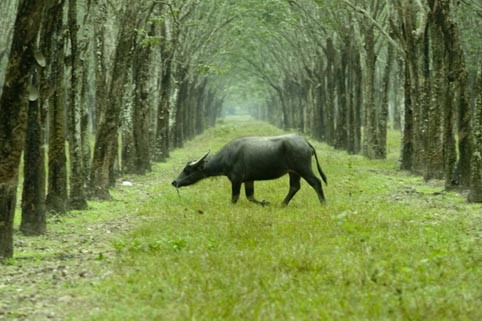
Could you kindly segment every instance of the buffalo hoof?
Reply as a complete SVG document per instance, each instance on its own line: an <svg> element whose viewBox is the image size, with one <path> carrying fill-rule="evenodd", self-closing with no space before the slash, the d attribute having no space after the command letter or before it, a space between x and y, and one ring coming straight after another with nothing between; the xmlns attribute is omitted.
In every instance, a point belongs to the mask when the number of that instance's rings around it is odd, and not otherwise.
<svg viewBox="0 0 482 321"><path fill-rule="evenodd" d="M265 206L272 204L271 203L265 200L261 200L263 201L259 202L260 205Z"/></svg>

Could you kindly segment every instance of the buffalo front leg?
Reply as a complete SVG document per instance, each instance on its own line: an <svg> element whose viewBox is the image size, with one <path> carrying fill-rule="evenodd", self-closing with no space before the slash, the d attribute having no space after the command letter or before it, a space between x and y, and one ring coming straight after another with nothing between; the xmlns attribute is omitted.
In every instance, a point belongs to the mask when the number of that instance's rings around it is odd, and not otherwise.
<svg viewBox="0 0 482 321"><path fill-rule="evenodd" d="M246 181L248 182L244 182L246 196L248 200L257 204L263 205L269 205L269 202L265 201L266 200L261 201L257 200L254 196L254 181Z"/></svg>
<svg viewBox="0 0 482 321"><path fill-rule="evenodd" d="M283 201L283 205L288 205L288 204L293 197L298 191L300 188L300 181L301 177L298 174L289 172L289 176L290 180L289 179L290 187L289 192Z"/></svg>
<svg viewBox="0 0 482 321"><path fill-rule="evenodd" d="M241 182L239 182L231 181L232 187L232 202L233 204L237 203L238 200L240 195L241 186Z"/></svg>

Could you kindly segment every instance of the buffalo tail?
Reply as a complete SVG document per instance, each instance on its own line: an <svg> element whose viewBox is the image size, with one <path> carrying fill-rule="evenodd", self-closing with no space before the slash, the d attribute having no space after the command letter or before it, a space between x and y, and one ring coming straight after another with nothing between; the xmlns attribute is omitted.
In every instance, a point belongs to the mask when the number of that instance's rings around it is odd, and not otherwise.
<svg viewBox="0 0 482 321"><path fill-rule="evenodd" d="M322 170L320 165L319 162L315 148L307 141L308 144L311 148L315 157L316 162L318 170L319 173L326 185L328 185L327 181L327 177L326 176Z"/></svg>

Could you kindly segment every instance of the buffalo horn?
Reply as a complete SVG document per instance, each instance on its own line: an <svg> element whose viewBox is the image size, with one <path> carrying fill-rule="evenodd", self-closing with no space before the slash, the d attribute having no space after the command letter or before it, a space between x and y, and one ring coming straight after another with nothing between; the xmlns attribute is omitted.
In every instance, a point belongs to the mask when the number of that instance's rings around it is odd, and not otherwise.
<svg viewBox="0 0 482 321"><path fill-rule="evenodd" d="M190 167L196 167L200 164L201 164L204 159L209 155L210 151L210 150L205 154L198 160L194 161L189 164Z"/></svg>

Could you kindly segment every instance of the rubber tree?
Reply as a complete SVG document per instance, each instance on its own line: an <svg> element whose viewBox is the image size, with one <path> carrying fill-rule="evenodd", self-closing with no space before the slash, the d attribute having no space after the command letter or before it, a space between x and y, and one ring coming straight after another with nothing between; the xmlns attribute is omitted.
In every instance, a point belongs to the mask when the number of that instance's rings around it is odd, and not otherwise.
<svg viewBox="0 0 482 321"><path fill-rule="evenodd" d="M37 35L40 28L43 12L51 1L45 0L29 1L23 0L19 2L15 23L8 64L5 74L5 80L0 99L0 260L13 257L13 221L15 212L19 163L24 143L26 126L28 89L31 79L31 70L37 64L35 56Z"/></svg>
<svg viewBox="0 0 482 321"><path fill-rule="evenodd" d="M132 53L131 48L136 36L137 16L140 4L139 2L127 4L122 17L116 45L111 78L108 89L109 103L103 101L106 105L102 107L102 111L97 130L90 177L90 192L92 197L100 199L112 199L108 189L115 184L114 164L116 160L118 149L118 131L120 124L120 114L122 107L124 92L124 86L127 81L128 69L132 61Z"/></svg>

